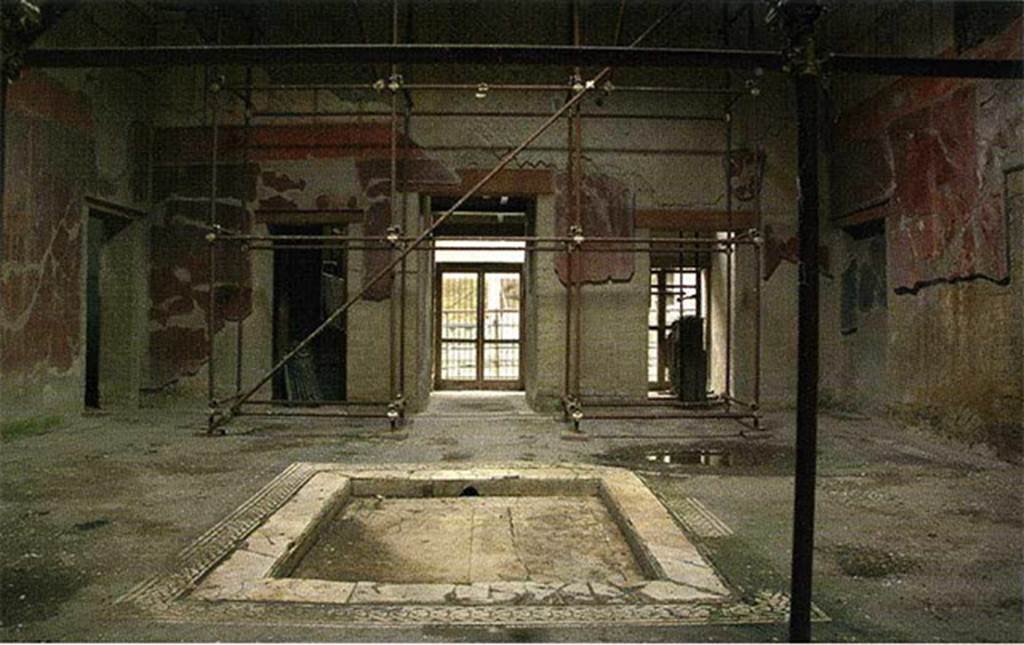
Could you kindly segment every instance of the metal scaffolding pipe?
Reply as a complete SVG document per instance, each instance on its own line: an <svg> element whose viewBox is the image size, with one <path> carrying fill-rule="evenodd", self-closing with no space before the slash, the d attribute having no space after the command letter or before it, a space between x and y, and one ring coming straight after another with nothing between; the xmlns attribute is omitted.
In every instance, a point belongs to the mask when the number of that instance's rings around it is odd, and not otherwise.
<svg viewBox="0 0 1024 645"><path fill-rule="evenodd" d="M5 211L4 200L5 202L6 152L7 99L9 81L0 69L0 262L4 261L4 233Z"/></svg>
<svg viewBox="0 0 1024 645"><path fill-rule="evenodd" d="M409 90L430 91L458 91L487 92L496 91L564 93L572 88L564 84L512 84L479 82L481 83L404 83L402 87ZM601 89L609 94L628 93L650 93L696 95L744 95L746 91L727 88L688 87L668 86L650 86L615 85ZM262 92L337 91L365 90L378 92L382 90L378 85L370 83L361 84L292 84L251 86L250 90ZM245 90L246 86L227 86L237 90Z"/></svg>
<svg viewBox="0 0 1024 645"><path fill-rule="evenodd" d="M456 64L625 67L694 67L701 68L782 70L787 61L784 55L776 51L758 50L584 46L489 44L319 44L64 48L27 49L23 64L27 68L86 68L225 65L360 64L371 62L425 64ZM999 60L898 57L833 54L826 60L830 71L891 76L907 76L1018 79L1024 76L1024 63L1021 59Z"/></svg>
<svg viewBox="0 0 1024 645"><path fill-rule="evenodd" d="M634 148L590 147L587 155L602 154L627 154L650 155L687 156L708 156L719 157L724 152L720 150L685 148ZM467 144L465 145L446 145L418 146L419 150L426 152L483 151L491 151L504 153L510 150L511 146L490 144ZM384 146L339 143L335 144L308 145L304 148L315 149L322 148L370 150L375 149L384 149ZM534 152L564 152L564 148L559 146L535 146L530 149ZM254 145L253 149L274 149L283 147L277 144L272 145Z"/></svg>
<svg viewBox="0 0 1024 645"><path fill-rule="evenodd" d="M312 244L300 244L278 245L261 244L249 246L248 251L292 251L332 249L341 249L355 251L379 251L387 249L379 246L362 246L341 243L320 245ZM645 247L611 247L598 250L577 249L573 253L650 253L652 249ZM681 246L666 249L667 252L678 251L694 253L727 253L727 248L690 247ZM527 254L542 252L565 253L565 247L530 247L522 250ZM430 252L439 249L446 251L445 247L438 247L426 245L415 248L410 252ZM495 251L494 247L482 246L480 247L458 247L458 251Z"/></svg>
<svg viewBox="0 0 1024 645"><path fill-rule="evenodd" d="M325 65L379 63L518 65L536 65L554 67L706 67L729 69L781 69L786 59L776 51L730 50L685 48L651 48L594 46L489 44L360 44L336 43L332 44L225 45L138 47L52 48L29 49L25 52L24 65L28 68L84 68L227 65L291 65L296 64Z"/></svg>
<svg viewBox="0 0 1024 645"><path fill-rule="evenodd" d="M574 276L573 246L566 246L565 285L565 323L563 355L564 360L562 401L564 410L568 413L571 394L573 360L572 353L572 338L573 328L572 319L574 314L572 285ZM572 152L574 147L573 121L578 110L574 109L568 113L566 136L566 189L568 193L570 229L575 222L575 178L576 169ZM570 0L572 41L574 45L579 45L578 18L578 0ZM570 82L579 76L579 67L575 67Z"/></svg>
<svg viewBox="0 0 1024 645"><path fill-rule="evenodd" d="M588 408L647 408L654 407L661 408L670 407L684 409L709 409L725 405L725 401L721 399L712 399L702 402L686 402L673 398L669 399L649 398L642 401L628 401L608 402L594 401L582 398L581 403Z"/></svg>
<svg viewBox="0 0 1024 645"><path fill-rule="evenodd" d="M405 378L406 366L406 301L407 279L407 258L403 257L399 268L400 278L400 313L399 352L400 357L399 376L399 397L404 400L406 396ZM409 225L408 210L408 197L403 191L401 212L402 216L402 231L407 230ZM411 111L407 105L405 112L403 142L408 142L410 135L410 121L409 117Z"/></svg>
<svg viewBox="0 0 1024 645"><path fill-rule="evenodd" d="M502 157L496 166L479 180L460 198L425 230L404 250L393 260L365 284L361 290L337 309L281 359L254 385L244 393L230 408L231 414L236 414L242 405L300 351L359 300L378 282L393 271L412 250L430 237L441 224L533 142L558 121L560 117L575 106L612 71L610 67L605 67L592 79L582 86L580 90L515 148ZM680 2L643 32L630 46L635 47L655 29L684 6L685 2ZM227 421L226 417L216 421L220 423ZM211 417L211 427L215 424Z"/></svg>
<svg viewBox="0 0 1024 645"><path fill-rule="evenodd" d="M1002 60L900 57L841 54L828 54L824 63L825 69L831 72L888 76L978 78L1020 80L1024 75L1024 59Z"/></svg>
<svg viewBox="0 0 1024 645"><path fill-rule="evenodd" d="M585 237L581 240L572 236L466 236L439 237L433 236L431 243L453 241L546 243L577 244L584 247L593 244L619 244L623 243L644 244L661 247L673 247L683 243L688 246L711 245L743 245L756 246L760 242L751 238L740 238L726 239L714 237L710 238L621 237L617 236ZM369 236L325 235L294 235L222 234L215 237L217 241L227 242L280 241L323 241L379 243L383 245L401 244L414 241L416 237L400 236L394 238ZM451 247L456 250L463 247Z"/></svg>
<svg viewBox="0 0 1024 645"><path fill-rule="evenodd" d="M527 118L548 116L549 113L538 111L506 111L494 110L488 111L426 110L413 113L411 116L415 118ZM361 118L374 117L385 118L389 116L388 111L375 110L373 111L262 111L254 114L254 118ZM587 113L588 118L607 120L639 120L693 122L721 122L720 117L701 115L672 115L633 113Z"/></svg>
<svg viewBox="0 0 1024 645"><path fill-rule="evenodd" d="M583 257L582 253L570 253L567 258L569 264L574 267L569 273L570 277L569 286L573 292L573 334L572 338L573 378L573 398L578 401L581 393L582 321L582 301ZM569 125L571 146L569 151L570 161L574 169L572 176L572 220L578 231L583 232L582 211L582 198L584 171L582 160L582 118L579 104L570 113ZM573 0L574 13L573 30L574 46L579 47L582 43L581 21L579 7L579 0ZM574 77L582 80L582 71L577 65L574 69Z"/></svg>
<svg viewBox="0 0 1024 645"><path fill-rule="evenodd" d="M386 416L381 413L363 413L299 411L285 410L277 411L242 411L234 412L235 416L280 417L300 417L323 418L373 418L382 419Z"/></svg>
<svg viewBox="0 0 1024 645"><path fill-rule="evenodd" d="M215 362L214 351L215 339L216 277L215 273L216 265L216 245L212 239L208 241L208 280L209 284L207 314L206 318L207 326L207 349L208 353L207 376L207 393L211 408L215 406ZM217 225L217 204L218 182L217 161L218 135L218 97L216 93L210 93L211 107L211 133L212 147L210 173L209 226L216 231ZM213 419L211 415L208 431L213 432Z"/></svg>
<svg viewBox="0 0 1024 645"><path fill-rule="evenodd" d="M358 293L337 309L304 339L279 361L253 386L232 407L231 412L236 413L240 405L268 381L289 361L341 315L366 294L376 283L395 270L405 256L426 239L451 215L534 141L538 138L566 112L585 96L587 89L585 88L568 101L518 146L503 157L494 168L474 184L465 195L458 200L429 227L416 238L411 245L366 283ZM594 77L598 80L608 73L607 68Z"/></svg>
<svg viewBox="0 0 1024 645"><path fill-rule="evenodd" d="M388 405L390 401L359 401L337 400L321 400L301 401L286 399L251 399L247 402L251 405L277 405L289 407L330 406L371 407L380 407Z"/></svg>
<svg viewBox="0 0 1024 645"><path fill-rule="evenodd" d="M681 412L677 412L668 414L662 413L654 413L642 414L638 413L616 414L585 414L584 420L635 420L639 419L650 420L667 419L665 420L680 419L756 419L757 415L753 413L727 412L698 414Z"/></svg>
<svg viewBox="0 0 1024 645"><path fill-rule="evenodd" d="M249 155L249 149L251 142L252 93L249 89L245 93L244 124L244 132L242 158L242 178L240 201L245 205L248 175ZM240 394L242 387L243 363L243 341L245 316L240 316L236 328L236 354L235 393ZM246 206L242 210L243 215L242 230L251 230L250 211ZM251 87L252 79L252 67L246 67L246 85Z"/></svg>
<svg viewBox="0 0 1024 645"><path fill-rule="evenodd" d="M732 394L732 358L733 332L733 269L734 260L733 245L728 245L725 260L726 276L725 280L726 294L725 313L726 317L725 334L725 396L728 401ZM731 178L732 170L732 116L731 112L725 112L724 119L726 124L725 137L725 145L726 151L724 160L725 170L724 174L725 182L726 210L728 225L727 240L732 241L734 237L733 228L732 182Z"/></svg>
<svg viewBox="0 0 1024 645"><path fill-rule="evenodd" d="M392 92L390 97L389 176L389 197L388 220L391 227L395 227L395 209L397 198L397 103L398 97L397 92ZM389 372L389 399L394 402L397 398L397 375L396 371L397 357L396 316L397 299L395 295L395 282L392 278L390 289L388 306L389 318L389 352L388 356ZM397 42L397 0L392 0L392 43ZM397 77L397 68L393 63L390 69L392 83Z"/></svg>

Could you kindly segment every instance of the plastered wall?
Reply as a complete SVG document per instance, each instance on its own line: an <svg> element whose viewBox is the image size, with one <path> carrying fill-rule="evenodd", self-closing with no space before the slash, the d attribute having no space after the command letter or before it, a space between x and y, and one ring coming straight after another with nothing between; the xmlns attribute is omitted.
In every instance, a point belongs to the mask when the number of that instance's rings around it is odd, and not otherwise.
<svg viewBox="0 0 1024 645"><path fill-rule="evenodd" d="M943 79L865 79L840 77L834 81L829 238L840 279L829 283L825 306L839 313L837 325L823 327L822 339L832 359L824 376L833 402L869 410L885 410L1011 458L1019 458L1024 414L1022 403L1022 302L1020 178L1024 132L1020 109L1020 82ZM875 19L904 25L915 16L918 24L906 27L906 37L884 46L896 54L1003 58L1020 55L1021 19L994 3L986 18L978 7L957 11L945 3L920 3L925 6L895 8ZM872 48L870 39L849 40L849 48ZM841 20L865 20L849 14Z"/></svg>
<svg viewBox="0 0 1024 645"><path fill-rule="evenodd" d="M0 417L10 418L79 412L84 402L85 260L87 198L96 198L145 212L148 198L148 154L150 106L144 76L130 71L27 71L9 87L7 98L4 214L0 276ZM108 378L116 371L121 375L100 385L108 404L135 403L140 384L145 380L145 303L131 294L147 292L145 284L119 284L117 277L124 274L123 261L145 266L146 258L137 252L144 245L149 223L139 216L104 255L106 289L122 311L108 320L104 357ZM74 23L82 24L84 8L67 13L61 23L39 41L40 46L55 45L74 46L81 41ZM137 27L106 7L90 7L94 19L105 19L129 35ZM117 342L109 335L120 330Z"/></svg>

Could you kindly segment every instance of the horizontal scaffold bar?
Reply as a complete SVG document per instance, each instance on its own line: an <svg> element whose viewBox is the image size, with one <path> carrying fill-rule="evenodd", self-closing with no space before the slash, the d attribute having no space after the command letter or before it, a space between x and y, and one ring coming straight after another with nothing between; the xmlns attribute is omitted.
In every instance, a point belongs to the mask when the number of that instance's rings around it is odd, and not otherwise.
<svg viewBox="0 0 1024 645"><path fill-rule="evenodd" d="M536 65L555 66L676 67L782 70L788 61L780 51L756 50L501 44L422 44L314 44L67 48L29 49L24 56L24 66L31 68L62 68L139 67L176 65L363 64L367 63ZM831 71L891 76L955 77L1020 79L1024 74L1023 60L948 59L834 54L825 61Z"/></svg>

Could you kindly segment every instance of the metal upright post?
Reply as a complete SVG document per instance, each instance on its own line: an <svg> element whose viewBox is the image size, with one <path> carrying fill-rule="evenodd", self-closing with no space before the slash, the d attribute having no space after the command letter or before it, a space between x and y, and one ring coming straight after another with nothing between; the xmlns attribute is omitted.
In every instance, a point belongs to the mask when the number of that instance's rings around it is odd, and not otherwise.
<svg viewBox="0 0 1024 645"><path fill-rule="evenodd" d="M239 190L242 212L242 230L247 233L250 229L250 222L247 196L249 176L248 171L252 120L252 92L249 88L252 83L252 67L246 67L246 82L247 88L244 101L243 144L240 184ZM240 393L242 388L243 362L244 332L245 317L240 310L237 325L236 338L235 393ZM241 255L243 263L251 260L248 252ZM242 250L246 251L249 246L243 245Z"/></svg>
<svg viewBox="0 0 1024 645"><path fill-rule="evenodd" d="M396 183L397 171L397 132L397 92L392 91L391 101L390 165L389 220L391 230L395 225L395 203L397 199ZM389 297L389 399L395 401L397 392L397 376L396 369L397 349L396 326L396 300L395 287L396 281L392 280ZM392 66L392 81L394 77L394 66Z"/></svg>
<svg viewBox="0 0 1024 645"><path fill-rule="evenodd" d="M0 263L4 258L4 232L5 210L4 206L6 169L5 165L7 112L7 97L9 81L6 77L6 70L4 65L0 63Z"/></svg>
<svg viewBox="0 0 1024 645"><path fill-rule="evenodd" d="M210 188L208 224L211 230L207 237L208 245L208 276L207 335L208 366L207 373L207 392L210 410L208 433L212 433L215 428L213 411L216 407L215 384L215 357L216 293L216 246L218 182L218 123L219 99L218 95L219 85L217 79L211 78L208 89L211 105L211 145Z"/></svg>
<svg viewBox="0 0 1024 645"><path fill-rule="evenodd" d="M406 358L406 299L407 277L407 256L403 255L399 268L400 281L399 302L400 313L399 318L399 363L398 396L403 403L406 396L405 384ZM408 197L403 190L401 197L402 203L401 207L402 229L403 235L409 226L408 217ZM403 159L406 159L407 150L404 146L409 141L410 107L407 102L405 111L403 147ZM406 179L405 166L401 166L401 177L404 184Z"/></svg>
<svg viewBox="0 0 1024 645"><path fill-rule="evenodd" d="M573 374L574 360L573 353L574 345L573 341L575 306L574 275L575 271L575 247L570 243L566 243L566 254L565 278L566 282L564 368L563 401L567 414L576 407L573 398ZM567 123L565 202L567 213L568 229L561 234L570 237L575 223L575 210L576 170L574 153L576 136L574 125L579 106L569 111ZM570 36L574 46L579 46L578 0L571 0L571 13ZM580 74L580 67L575 66L569 82L569 95L572 95L574 85Z"/></svg>
<svg viewBox="0 0 1024 645"><path fill-rule="evenodd" d="M391 87L390 112L390 133L389 218L390 228L394 231L397 196L397 128L398 116L397 112L398 88L397 66L393 63L390 68L389 86ZM389 398L393 403L398 399L397 368L397 333L396 329L398 300L395 293L396 283L392 275L389 303ZM398 0L392 0L392 20L391 24L392 36L392 44L397 44L398 34ZM403 230L399 235L405 235Z"/></svg>
<svg viewBox="0 0 1024 645"><path fill-rule="evenodd" d="M725 192L728 230L726 236L728 243L725 259L726 264L725 271L726 275L725 280L726 295L725 310L725 403L727 408L731 407L731 402L734 395L732 384L733 307L733 266L735 258L733 240L734 235L733 226L732 181L732 112L726 112L724 116L726 125L725 132Z"/></svg>
<svg viewBox="0 0 1024 645"><path fill-rule="evenodd" d="M582 301L583 257L582 248L576 248L576 252L568 258L573 266L571 285L573 292L573 347L572 351L573 363L572 396L577 406L581 406ZM580 107L578 103L571 113L569 125L572 131L571 137L570 162L573 167L572 180L572 201L571 205L572 219L575 235L583 236L582 211L583 172L582 159L582 119ZM573 38L574 46L578 47L582 45L582 33L579 0L573 0ZM574 69L575 82L582 83L582 69L577 65ZM573 91L582 91L582 88L573 87Z"/></svg>
<svg viewBox="0 0 1024 645"><path fill-rule="evenodd" d="M362 285L361 289L333 312L302 340L279 360L254 384L239 396L233 398L227 412L217 411L211 412L211 418L216 415L216 419L211 421L211 426L225 423L265 384L304 348L308 345L339 317L347 312L352 305L364 297L374 285L387 276L391 275L407 255L417 249L425 241L456 211L523 151L584 98L587 92L603 81L612 70L609 66L600 71L566 102L533 131L519 144L503 156L492 169L479 179L425 230L405 245L400 254ZM681 2L674 6L633 41L629 48L635 47L656 29L683 7L687 3Z"/></svg>
<svg viewBox="0 0 1024 645"><path fill-rule="evenodd" d="M760 162L760 134L758 134L755 149L755 195L756 235L755 239L758 243L752 247L755 265L754 276L755 302L755 339L753 401L757 415L754 419L755 429L761 429L760 418L762 343L762 274L763 228L762 181ZM760 108L755 104L754 109L755 119L755 128L759 125L757 117Z"/></svg>
<svg viewBox="0 0 1024 645"><path fill-rule="evenodd" d="M799 238L800 270L798 304L798 343L796 469L795 482L792 579L791 640L801 642L810 641L810 616L814 530L819 358L818 345L819 321L819 266L818 249L819 241L817 131L818 78L816 72L800 72L795 80L798 110L798 153L800 194L799 205Z"/></svg>
<svg viewBox="0 0 1024 645"><path fill-rule="evenodd" d="M786 19L792 46L794 80L797 108L799 201L798 212L799 256L796 443L791 589L790 638L794 642L810 642L811 631L818 396L819 357L819 187L818 146L820 75L813 30L820 8L813 4L787 6Z"/></svg>

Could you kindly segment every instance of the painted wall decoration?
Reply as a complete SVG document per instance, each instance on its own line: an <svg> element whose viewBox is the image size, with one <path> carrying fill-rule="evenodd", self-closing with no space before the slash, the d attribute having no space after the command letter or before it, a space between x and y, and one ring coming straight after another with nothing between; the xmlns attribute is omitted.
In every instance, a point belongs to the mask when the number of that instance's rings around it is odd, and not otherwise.
<svg viewBox="0 0 1024 645"><path fill-rule="evenodd" d="M1008 228L1003 195L1005 179L1001 170L1008 155L1024 135L1024 121L1019 102L1019 83L1012 81L979 81L921 78L898 80L839 119L834 148L844 152L833 156L832 179L832 216L885 217L889 251L888 273L895 292L913 292L934 283L980 278L1002 283L1009 279ZM1020 19L1005 33L964 56L1003 58L1018 55L1022 32Z"/></svg>
<svg viewBox="0 0 1024 645"><path fill-rule="evenodd" d="M83 95L70 92L41 75L28 74L11 86L8 93L6 183L4 206L2 270L0 274L0 367L6 387L17 383L27 387L35 378L70 372L79 356L82 343L80 325L82 309L82 251L84 194L94 180L95 144L90 104Z"/></svg>
<svg viewBox="0 0 1024 645"><path fill-rule="evenodd" d="M634 223L628 190L623 182L603 174L589 173L584 175L582 182L581 212L584 237L629 237L633 235ZM583 254L582 271L576 278L587 283L601 283L609 281L629 281L635 272L635 254L621 251L589 252ZM555 231L557 235L568 235L571 219L571 209L566 172L555 173L556 207ZM555 265L559 278L564 283L568 283L568 255L561 253L556 256ZM591 243L588 248L599 249L609 244Z"/></svg>
<svg viewBox="0 0 1024 645"><path fill-rule="evenodd" d="M780 233L770 224L764 224L764 238L763 253L764 260L763 279L766 281L770 279L783 261L798 265L800 260L799 241L794 231L788 235ZM819 249L819 257L820 273L826 277L832 277L829 248L827 246L821 245Z"/></svg>
<svg viewBox="0 0 1024 645"><path fill-rule="evenodd" d="M729 175L733 195L736 200L744 203L754 201L762 191L766 162L766 152L762 149L753 150L748 149L735 151L729 157Z"/></svg>
<svg viewBox="0 0 1024 645"><path fill-rule="evenodd" d="M365 236L383 236L391 224L390 127L383 123L362 123L261 127L251 129L247 136L242 128L226 127L219 129L218 162L218 223L228 229L250 231L254 210L307 210L362 207ZM195 374L206 362L205 325L209 284L206 231L199 225L208 221L210 182L210 128L178 128L158 132L156 181L161 219L153 237L151 333L152 361L151 372L155 385L167 384L185 374ZM216 274L217 310L213 329L222 329L225 320L243 320L251 311L252 288L249 261L238 245L219 245ZM399 140L399 190L415 191L427 185L458 184L460 177L404 138ZM363 273L368 278L380 272L394 256L392 249L364 253ZM366 295L368 300L382 300L390 296L391 281L388 277L377 282ZM248 159L248 167L242 168L243 156Z"/></svg>

